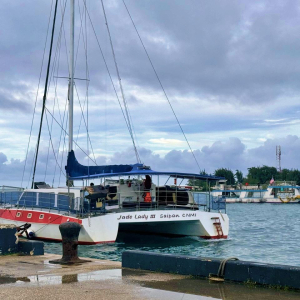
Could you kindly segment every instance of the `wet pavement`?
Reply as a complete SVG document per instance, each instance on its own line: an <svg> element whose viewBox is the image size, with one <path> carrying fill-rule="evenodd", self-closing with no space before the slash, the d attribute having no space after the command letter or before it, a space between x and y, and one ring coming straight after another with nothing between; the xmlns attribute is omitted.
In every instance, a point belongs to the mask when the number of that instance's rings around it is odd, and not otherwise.
<svg viewBox="0 0 300 300"><path fill-rule="evenodd" d="M159 273L121 268L121 263L112 261L96 260L81 265L65 266L49 264L49 260L60 258L58 255L32 256L0 256L0 299L116 299L154 299L175 300L179 299L190 300L209 300L219 299L226 300L231 299L248 300L252 299L277 300L300 299L300 292L279 290L252 285L229 283L218 283L192 277L173 274Z"/></svg>

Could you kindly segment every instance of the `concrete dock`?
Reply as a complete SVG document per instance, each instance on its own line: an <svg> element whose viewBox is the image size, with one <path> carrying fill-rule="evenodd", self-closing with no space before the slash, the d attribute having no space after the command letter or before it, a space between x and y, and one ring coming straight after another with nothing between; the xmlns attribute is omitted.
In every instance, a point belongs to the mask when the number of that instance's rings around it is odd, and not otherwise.
<svg viewBox="0 0 300 300"><path fill-rule="evenodd" d="M60 256L47 254L43 256L23 256L9 255L0 257L0 299L77 299L162 299L166 300L171 299L197 300L232 299L247 300L251 299L278 300L287 300L300 299L300 292L269 289L245 284L223 283L212 283L207 280L181 275L160 273L122 268L120 262L107 261L91 259L91 262L79 265L65 266L49 264L49 260L60 258Z"/></svg>

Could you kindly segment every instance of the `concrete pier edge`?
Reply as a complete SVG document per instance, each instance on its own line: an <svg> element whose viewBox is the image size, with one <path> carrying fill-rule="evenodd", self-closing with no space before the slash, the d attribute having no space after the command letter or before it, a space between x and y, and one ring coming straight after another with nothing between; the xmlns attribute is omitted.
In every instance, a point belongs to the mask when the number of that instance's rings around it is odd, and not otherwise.
<svg viewBox="0 0 300 300"><path fill-rule="evenodd" d="M125 268L137 269L160 272L195 276L197 277L208 278L210 274L217 274L222 259L204 257L186 256L171 254L162 254L153 252L128 250L122 253L122 267ZM285 265L261 263L237 260L238 261L228 261L225 266L224 276L224 280L227 281L256 284L284 289L286 288L300 290L300 267Z"/></svg>

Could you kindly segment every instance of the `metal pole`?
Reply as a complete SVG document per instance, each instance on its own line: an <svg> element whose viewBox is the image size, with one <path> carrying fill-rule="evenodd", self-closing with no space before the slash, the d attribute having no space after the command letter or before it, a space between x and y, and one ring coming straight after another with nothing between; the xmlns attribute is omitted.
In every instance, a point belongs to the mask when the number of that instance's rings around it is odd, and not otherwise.
<svg viewBox="0 0 300 300"><path fill-rule="evenodd" d="M157 185L158 191L156 193L157 197L156 198L156 209L158 209L159 205L159 198L160 200L159 196L160 198L159 191L160 193L159 184L159 175L157 175L158 177Z"/></svg>
<svg viewBox="0 0 300 300"><path fill-rule="evenodd" d="M210 186L210 182L208 182L209 186L208 184L209 192L209 210L208 210L210 213L211 209L211 199Z"/></svg>
<svg viewBox="0 0 300 300"><path fill-rule="evenodd" d="M69 86L69 152L74 149L73 148L73 102L74 82L74 25L75 21L74 10L74 1L76 0L70 0L70 15L71 13L70 20L70 72L69 77L70 75Z"/></svg>

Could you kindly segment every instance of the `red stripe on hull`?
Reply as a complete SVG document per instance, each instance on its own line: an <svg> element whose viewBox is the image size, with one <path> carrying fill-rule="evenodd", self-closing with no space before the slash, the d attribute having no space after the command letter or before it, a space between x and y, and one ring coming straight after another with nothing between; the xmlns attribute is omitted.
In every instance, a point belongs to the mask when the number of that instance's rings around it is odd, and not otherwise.
<svg viewBox="0 0 300 300"><path fill-rule="evenodd" d="M226 235L222 236L200 236L201 238L206 239L227 239L228 236L224 236Z"/></svg>
<svg viewBox="0 0 300 300"><path fill-rule="evenodd" d="M59 214L52 213L41 211L34 210L16 209L0 209L0 218L4 218L3 219L16 221L24 223L31 223L42 224L46 225L51 224L58 225L62 223L69 222L75 222L81 224L82 224L82 220L77 218L72 217ZM41 218L42 216L43 214L43 218ZM31 218L30 216L31 213Z"/></svg>

